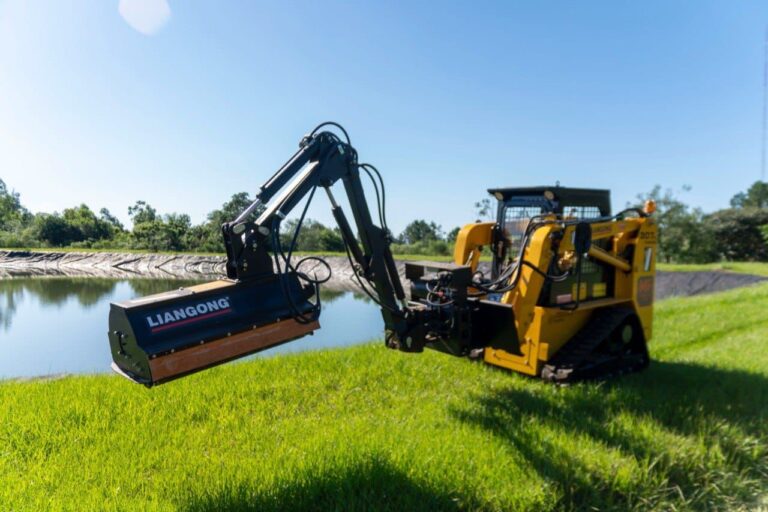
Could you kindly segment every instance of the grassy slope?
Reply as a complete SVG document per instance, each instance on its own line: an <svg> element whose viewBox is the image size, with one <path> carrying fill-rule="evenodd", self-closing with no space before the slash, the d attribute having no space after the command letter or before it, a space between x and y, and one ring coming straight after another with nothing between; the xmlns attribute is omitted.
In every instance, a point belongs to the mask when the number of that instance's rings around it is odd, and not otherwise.
<svg viewBox="0 0 768 512"><path fill-rule="evenodd" d="M0 504L12 510L220 510L224 509L415 510L448 509L545 510L594 506L600 509L734 509L752 506L768 486L768 355L764 346L768 335L768 284L715 295L665 301L658 306L652 351L655 361L648 371L613 382L561 388L440 354L407 355L386 350L378 345L277 357L221 367L149 391L115 376L78 377L52 381L12 382L0 386Z"/></svg>
<svg viewBox="0 0 768 512"><path fill-rule="evenodd" d="M670 271L694 271L707 270L726 271L758 275L764 276L768 276L768 263L764 262L721 262L723 263L700 264L658 264L657 267L659 270Z"/></svg>

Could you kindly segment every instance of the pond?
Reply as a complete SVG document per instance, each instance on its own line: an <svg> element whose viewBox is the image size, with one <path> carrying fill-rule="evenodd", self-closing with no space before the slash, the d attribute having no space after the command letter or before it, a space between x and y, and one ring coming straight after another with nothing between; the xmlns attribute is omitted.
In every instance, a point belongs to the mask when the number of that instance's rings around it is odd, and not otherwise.
<svg viewBox="0 0 768 512"><path fill-rule="evenodd" d="M51 278L0 279L0 379L41 376L68 373L97 373L110 371L111 357L107 336L109 304L116 302L191 285L194 281L145 279L123 280L96 278ZM321 294L323 308L320 320L322 328L312 335L265 351L250 357L264 357L272 354L350 345L383 337L383 321L375 304L352 292L331 291L324 287Z"/></svg>

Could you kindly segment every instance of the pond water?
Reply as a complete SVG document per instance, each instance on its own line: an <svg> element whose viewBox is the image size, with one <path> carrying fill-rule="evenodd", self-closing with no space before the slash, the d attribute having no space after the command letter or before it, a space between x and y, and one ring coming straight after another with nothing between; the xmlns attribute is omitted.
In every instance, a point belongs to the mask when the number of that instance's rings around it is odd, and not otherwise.
<svg viewBox="0 0 768 512"><path fill-rule="evenodd" d="M96 278L57 278L0 279L0 379L68 373L94 373L110 371L111 357L107 336L109 304L193 284L193 281L137 279L133 280L120 280ZM322 327L312 335L262 352L253 357L263 357L272 354L350 345L383 337L383 323L378 308L371 302L356 294L323 289L321 295L323 306L320 322Z"/></svg>

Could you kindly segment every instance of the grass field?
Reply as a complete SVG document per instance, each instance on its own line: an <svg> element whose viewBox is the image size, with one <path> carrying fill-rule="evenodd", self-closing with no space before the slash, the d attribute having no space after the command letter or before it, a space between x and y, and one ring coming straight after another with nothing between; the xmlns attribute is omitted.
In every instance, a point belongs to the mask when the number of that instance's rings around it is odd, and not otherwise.
<svg viewBox="0 0 768 512"><path fill-rule="evenodd" d="M664 301L658 305L650 369L612 382L560 388L478 364L435 353L408 355L385 350L379 344L277 357L227 365L149 391L116 376L71 377L58 380L2 383L0 392L0 509L15 510L481 510L731 510L768 508L768 315L768 284L708 296Z"/></svg>
<svg viewBox="0 0 768 512"><path fill-rule="evenodd" d="M724 271L751 274L755 275L768 276L768 263L764 262L721 262L723 263L699 264L665 264L661 263L657 264L658 270L669 271Z"/></svg>

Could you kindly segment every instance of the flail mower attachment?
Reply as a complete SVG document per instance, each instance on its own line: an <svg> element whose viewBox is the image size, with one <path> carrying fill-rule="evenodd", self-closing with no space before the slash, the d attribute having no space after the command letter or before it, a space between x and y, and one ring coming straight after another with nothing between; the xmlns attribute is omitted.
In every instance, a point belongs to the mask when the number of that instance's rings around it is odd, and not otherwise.
<svg viewBox="0 0 768 512"><path fill-rule="evenodd" d="M309 300L316 290L311 286L302 286L294 273L272 275L260 280L239 281L231 280L220 280L111 305L109 320L109 339L113 360L112 368L125 377L149 387L302 337L319 328L314 307Z"/></svg>

